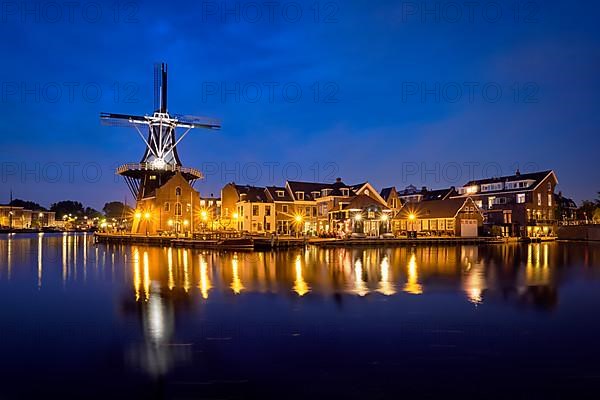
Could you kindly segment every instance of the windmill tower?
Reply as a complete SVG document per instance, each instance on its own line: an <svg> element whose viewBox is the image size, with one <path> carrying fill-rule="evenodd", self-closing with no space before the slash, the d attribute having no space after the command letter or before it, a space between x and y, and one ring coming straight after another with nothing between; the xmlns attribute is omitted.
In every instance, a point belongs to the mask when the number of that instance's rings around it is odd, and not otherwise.
<svg viewBox="0 0 600 400"><path fill-rule="evenodd" d="M154 111L152 115L141 116L109 113L100 113L100 120L103 125L133 127L147 146L139 163L124 164L117 169L117 173L123 176L136 201L136 220L133 225L133 231L138 233L145 228L145 233L153 233L159 230L181 230L181 222L188 221L189 225L193 226L194 219L192 206L194 194L199 195L193 188L195 181L204 177L199 170L182 166L176 147L192 129L199 128L215 130L222 128L219 121L203 117L173 114L169 114L167 106L167 66L163 63L154 66ZM176 189L167 193L169 181ZM146 135L142 130L147 130ZM184 208L190 210L184 212Z"/></svg>

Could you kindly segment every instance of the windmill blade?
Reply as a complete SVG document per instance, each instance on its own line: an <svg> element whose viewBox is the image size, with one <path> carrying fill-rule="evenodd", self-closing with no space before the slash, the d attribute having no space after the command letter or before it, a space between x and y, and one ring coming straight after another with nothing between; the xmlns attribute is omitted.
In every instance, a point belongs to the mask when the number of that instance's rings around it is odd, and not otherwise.
<svg viewBox="0 0 600 400"><path fill-rule="evenodd" d="M167 65L164 63L156 63L154 66L154 106L155 112L167 113Z"/></svg>
<svg viewBox="0 0 600 400"><path fill-rule="evenodd" d="M107 126L133 127L136 125L142 124L147 125L149 122L145 117L141 116L127 115L123 114L105 113L101 113L100 116L101 124Z"/></svg>
<svg viewBox="0 0 600 400"><path fill-rule="evenodd" d="M217 130L221 129L221 120L204 117L188 115L175 115L173 116L177 121L177 126L187 128L197 128L212 129Z"/></svg>

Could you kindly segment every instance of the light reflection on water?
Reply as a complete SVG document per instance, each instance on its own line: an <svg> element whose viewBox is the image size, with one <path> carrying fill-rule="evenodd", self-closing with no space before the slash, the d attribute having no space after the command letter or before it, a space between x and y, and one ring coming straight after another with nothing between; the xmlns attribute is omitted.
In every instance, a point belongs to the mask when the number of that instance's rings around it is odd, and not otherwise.
<svg viewBox="0 0 600 400"><path fill-rule="evenodd" d="M577 282L586 282L600 293L600 245L549 243L519 245L319 249L314 247L277 252L252 253L238 252L220 252L136 246L95 245L90 235L9 235L0 240L0 300L7 304L16 304L28 313L50 299L55 300L67 296L75 301L115 304L95 316L82 309L85 318L117 319L108 325L109 335L130 336L128 340L118 339L128 370L142 371L149 377L165 376L180 368L198 368L198 348L210 343L213 352L234 345L235 339L251 330L252 324L276 323L283 332L261 332L272 342L273 352L279 352L278 342L305 335L310 321L329 326L336 340L345 337L354 345L353 334L370 341L397 330L399 322L419 318L419 326L433 326L436 332L443 321L462 320L492 315L490 310L504 307L514 320L496 322L509 325L523 323L519 314L534 310L560 314L562 307L573 309L575 300L570 297L561 300L561 288ZM27 302L27 287L35 288L41 297ZM238 352L254 346L254 340L235 345ZM132 333L127 324L132 321L140 325ZM321 331L313 343L329 336ZM384 348L401 351L402 344ZM423 328L415 339L430 332ZM17 339L8 335L6 344ZM10 287L19 288L18 292L5 290ZM59 308L47 312L63 313ZM461 332L462 328L446 332Z"/></svg>
<svg viewBox="0 0 600 400"><path fill-rule="evenodd" d="M488 246L409 247L362 249L341 248L320 250L314 247L280 252L253 253L239 252L213 252L174 248L158 248L135 246L106 246L93 244L91 234L74 235L65 233L60 236L39 234L33 239L11 235L0 241L0 249L5 255L0 263L2 279L9 280L13 278L15 258L19 257L18 263L29 262L29 258L35 260L37 267L37 286L41 289L44 283L45 266L60 263L62 283L88 281L88 264L93 270L95 280L111 271L110 280L117 279L114 275L120 271L126 281L130 281L136 301L149 300L151 283L156 282L169 290L181 289L193 296L196 288L205 301L213 293L230 291L237 296L246 293L295 293L301 297L313 292L316 296L339 293L363 296L377 293L387 296L399 295L398 289L410 295L422 295L442 284L453 286L459 284L466 300L476 304L484 303L487 289L497 289L500 282L512 277L511 285L518 292L532 286L551 286L556 284L555 269L565 263L560 258L570 254L564 244L550 243ZM591 266L598 249L586 249L580 260Z"/></svg>

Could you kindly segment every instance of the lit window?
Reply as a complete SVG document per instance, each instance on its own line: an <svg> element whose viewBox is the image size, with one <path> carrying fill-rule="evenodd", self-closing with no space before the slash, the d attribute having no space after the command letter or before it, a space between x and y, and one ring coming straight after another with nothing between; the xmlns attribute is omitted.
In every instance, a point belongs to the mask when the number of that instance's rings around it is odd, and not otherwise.
<svg viewBox="0 0 600 400"><path fill-rule="evenodd" d="M552 196L553 196L552 194L548 194L548 206L551 207L552 205Z"/></svg>
<svg viewBox="0 0 600 400"><path fill-rule="evenodd" d="M254 216L258 216L259 214L259 206L257 205L253 205L252 214Z"/></svg>
<svg viewBox="0 0 600 400"><path fill-rule="evenodd" d="M522 204L526 202L526 198L524 193L519 193L521 194L517 194L517 203Z"/></svg>
<svg viewBox="0 0 600 400"><path fill-rule="evenodd" d="M537 200L538 206L541 206L542 204L542 198L541 193L538 193L537 196Z"/></svg>
<svg viewBox="0 0 600 400"><path fill-rule="evenodd" d="M181 203L176 203L175 208L175 215L180 216L182 215L182 207Z"/></svg>

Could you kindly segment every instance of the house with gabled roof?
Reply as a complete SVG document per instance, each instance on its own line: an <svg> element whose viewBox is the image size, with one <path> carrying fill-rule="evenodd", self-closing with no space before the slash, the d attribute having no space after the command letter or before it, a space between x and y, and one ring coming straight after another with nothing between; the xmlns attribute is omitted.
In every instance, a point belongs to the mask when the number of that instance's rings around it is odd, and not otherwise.
<svg viewBox="0 0 600 400"><path fill-rule="evenodd" d="M408 235L412 232L434 236L446 236L477 237L483 224L483 214L479 208L471 198L468 197L464 198L457 198L416 202L408 202L404 204L402 208L393 219L392 229L397 236Z"/></svg>
<svg viewBox="0 0 600 400"><path fill-rule="evenodd" d="M518 169L514 175L483 179L470 181L458 189L455 198L471 197L484 214L486 224L490 227L498 227L504 236L540 236L552 234L556 227L556 215L554 190L558 182L555 172L551 170L529 173L521 173Z"/></svg>
<svg viewBox="0 0 600 400"><path fill-rule="evenodd" d="M221 211L222 225L226 225L243 232L256 233L268 233L274 231L275 227L275 214L273 201L271 200L265 187L261 187L246 185L237 185L234 183L229 183L222 188L221 193ZM225 223L229 220L229 224Z"/></svg>

